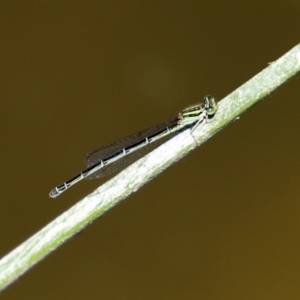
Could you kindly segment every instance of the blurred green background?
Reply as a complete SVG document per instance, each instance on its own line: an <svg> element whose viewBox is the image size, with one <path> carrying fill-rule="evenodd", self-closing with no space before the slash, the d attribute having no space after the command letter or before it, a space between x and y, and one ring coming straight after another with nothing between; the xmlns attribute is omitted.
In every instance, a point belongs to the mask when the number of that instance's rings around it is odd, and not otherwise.
<svg viewBox="0 0 300 300"><path fill-rule="evenodd" d="M48 193L54 186L75 175L84 168L82 161L85 153L96 147L147 127L174 115L187 106L201 101L206 93L221 99L300 42L300 1L135 1L118 1L3 1L0 5L0 52L1 142L0 255L6 254L107 179L81 182L55 200L48 198ZM37 265L1 294L2 299L263 299L300 299L300 201L299 170L300 84L298 75L192 153L106 214Z"/></svg>

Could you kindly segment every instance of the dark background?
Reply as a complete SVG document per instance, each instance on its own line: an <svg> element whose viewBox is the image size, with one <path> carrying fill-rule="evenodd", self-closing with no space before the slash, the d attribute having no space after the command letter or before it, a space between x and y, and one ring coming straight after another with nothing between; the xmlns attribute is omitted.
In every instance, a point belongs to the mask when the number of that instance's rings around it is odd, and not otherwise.
<svg viewBox="0 0 300 300"><path fill-rule="evenodd" d="M298 1L129 1L43 1L5 1L0 4L0 56L1 140L0 255L6 254L107 179L83 181L55 200L48 197L50 189L83 170L82 158L84 154L95 147L139 130L174 115L187 106L201 101L206 93L221 99L300 42L300 5ZM298 75L211 139L201 147L162 174L47 257L1 294L3 299L134 299L300 299L300 237L299 136L300 84Z"/></svg>

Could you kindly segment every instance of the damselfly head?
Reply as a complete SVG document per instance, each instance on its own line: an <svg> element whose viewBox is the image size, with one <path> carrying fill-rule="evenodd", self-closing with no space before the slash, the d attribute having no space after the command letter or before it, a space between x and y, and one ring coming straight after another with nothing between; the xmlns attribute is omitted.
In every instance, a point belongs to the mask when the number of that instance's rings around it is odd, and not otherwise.
<svg viewBox="0 0 300 300"><path fill-rule="evenodd" d="M216 113L217 109L217 104L213 96L209 95L206 95L204 98L204 103L206 112L208 116L212 116Z"/></svg>

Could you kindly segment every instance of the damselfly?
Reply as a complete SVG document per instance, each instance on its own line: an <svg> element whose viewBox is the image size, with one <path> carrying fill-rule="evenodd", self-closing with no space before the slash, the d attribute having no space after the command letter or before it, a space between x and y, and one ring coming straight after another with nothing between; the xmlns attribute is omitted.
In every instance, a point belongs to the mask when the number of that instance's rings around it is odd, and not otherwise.
<svg viewBox="0 0 300 300"><path fill-rule="evenodd" d="M53 189L50 193L50 197L55 198L74 184L85 178L91 179L98 178L108 175L121 169L138 159L137 152L136 151L154 142L163 137L187 127L191 126L191 132L202 122L214 116L217 109L217 105L213 97L209 95L204 97L204 103L191 106L183 110L175 117L161 123L159 123L144 130L100 147L88 153L85 158L85 163L87 164L87 168L76 176Z"/></svg>

